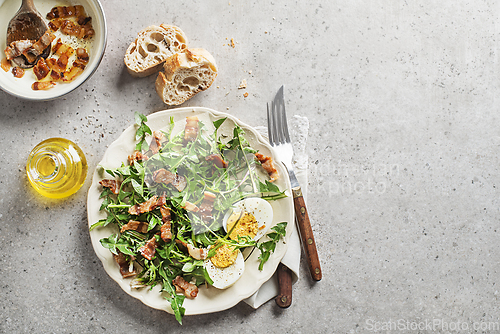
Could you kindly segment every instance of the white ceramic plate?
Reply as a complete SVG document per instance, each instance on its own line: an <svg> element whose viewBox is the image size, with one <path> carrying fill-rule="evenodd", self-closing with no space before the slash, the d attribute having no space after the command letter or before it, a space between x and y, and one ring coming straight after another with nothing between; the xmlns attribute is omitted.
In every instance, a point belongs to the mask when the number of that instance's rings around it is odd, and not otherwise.
<svg viewBox="0 0 500 334"><path fill-rule="evenodd" d="M288 221L286 239L279 243L262 271L258 270L258 251L254 251L246 261L244 274L234 285L225 290L202 286L198 295L195 299L186 299L183 305L186 309L186 315L209 313L228 309L257 291L274 273L287 248L287 242L292 231L293 215L293 203L290 192L290 182L288 178L282 176L288 173L280 162L275 164L281 176L275 183L282 189L286 189L288 197L271 202L274 214L273 225L283 221ZM181 108L157 112L148 116L148 125L153 131L168 127L171 115L177 123L173 133L183 130L186 116L196 116L206 125L209 130L213 131L213 121L224 117L228 118L219 129L219 133L231 134L235 123L242 127L245 132L245 136L252 147L259 150L262 154L270 156L276 161L275 155L267 142L254 129L238 120L230 115L205 108L196 107L194 108ZM122 162L127 163L127 157L134 151L136 126L130 126L122 134L106 151L103 158L93 175L93 180L88 193L88 221L89 227L100 219L107 217L105 212L99 212L101 201L99 197L101 189L98 182L103 179L102 167L109 168L115 168L120 167ZM150 291L149 288L135 289L130 288L131 278L127 279L122 278L118 266L114 260L110 251L102 246L99 241L118 231L112 225L102 228L97 228L90 232L92 243L96 253L110 277L116 281L125 292L151 307L173 313L168 302L159 293L159 286Z"/></svg>
<svg viewBox="0 0 500 334"><path fill-rule="evenodd" d="M72 91L78 87L90 77L96 70L103 56L106 44L106 22L104 13L101 5L98 0L34 0L34 3L41 16L45 18L46 14L55 6L83 5L88 16L92 16L92 23L95 34L90 40L86 48L90 57L89 62L82 74L78 76L75 80L69 83L62 83L58 82L56 86L48 90L35 91L31 89L31 84L37 80L32 70L26 70L24 76L18 79L14 77L11 71L6 72L0 69L0 88L10 94L24 99L41 101L54 99L62 96ZM0 7L0 59L6 58L3 50L7 47L6 43L7 27L10 20L15 14L21 6L21 0L6 0ZM56 32L56 36L60 36L60 32Z"/></svg>

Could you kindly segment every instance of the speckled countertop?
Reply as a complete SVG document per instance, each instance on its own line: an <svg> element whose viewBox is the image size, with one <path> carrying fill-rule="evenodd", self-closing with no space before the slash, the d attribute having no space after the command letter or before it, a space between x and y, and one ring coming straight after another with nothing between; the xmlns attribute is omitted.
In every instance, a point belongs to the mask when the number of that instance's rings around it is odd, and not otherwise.
<svg viewBox="0 0 500 334"><path fill-rule="evenodd" d="M500 93L498 2L442 1L288 1L108 1L102 2L108 19L108 46L99 70L80 88L61 99L40 103L25 102L0 92L0 253L0 333L9 333L253 333L340 333L399 332L500 332L499 279L500 264L499 153L500 138L498 97ZM147 307L124 293L106 273L91 246L86 219L86 194L91 177L77 194L61 202L38 197L26 182L24 165L30 150L43 139L59 135L77 142L86 154L91 169L95 168L107 147L132 122L135 110L147 114L166 108L154 91L154 77L133 79L123 67L123 54L138 31L147 25L162 23L175 24L184 30L192 45L207 48L217 60L220 72L213 86L182 106L203 106L230 113L251 125L265 125L265 106L282 83L286 85L287 112L309 118L309 209L323 270L323 280L315 284L308 276L304 257L301 263L302 275L293 288L293 305L284 311L270 301L255 311L242 302L231 309L214 314L187 317L182 328L170 314ZM247 90L238 90L241 79L247 79Z"/></svg>

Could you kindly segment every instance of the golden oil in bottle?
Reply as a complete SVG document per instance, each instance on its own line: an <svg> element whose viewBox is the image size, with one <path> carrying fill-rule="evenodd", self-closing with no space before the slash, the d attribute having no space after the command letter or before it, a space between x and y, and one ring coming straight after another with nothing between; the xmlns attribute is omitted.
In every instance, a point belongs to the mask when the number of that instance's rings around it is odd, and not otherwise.
<svg viewBox="0 0 500 334"><path fill-rule="evenodd" d="M31 152L27 161L26 170L29 182L34 188L37 191L44 196L51 198L63 198L72 195L84 184L88 168L85 156L79 147L71 141L63 138L50 138L38 144Z"/></svg>

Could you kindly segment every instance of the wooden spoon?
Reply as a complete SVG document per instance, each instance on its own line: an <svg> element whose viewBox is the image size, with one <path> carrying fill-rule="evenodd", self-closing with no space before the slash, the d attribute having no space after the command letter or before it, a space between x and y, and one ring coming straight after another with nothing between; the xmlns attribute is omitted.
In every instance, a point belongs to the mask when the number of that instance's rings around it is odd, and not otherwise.
<svg viewBox="0 0 500 334"><path fill-rule="evenodd" d="M7 45L9 45L13 42L21 40L30 40L35 41L39 40L48 29L48 27L41 15L36 9L32 0L22 0L22 4L20 8L13 18L9 22L7 30ZM20 66L24 68L32 67L36 62L30 64L24 56L20 56L15 59L15 62ZM42 57L46 58L50 52L50 46L45 49Z"/></svg>

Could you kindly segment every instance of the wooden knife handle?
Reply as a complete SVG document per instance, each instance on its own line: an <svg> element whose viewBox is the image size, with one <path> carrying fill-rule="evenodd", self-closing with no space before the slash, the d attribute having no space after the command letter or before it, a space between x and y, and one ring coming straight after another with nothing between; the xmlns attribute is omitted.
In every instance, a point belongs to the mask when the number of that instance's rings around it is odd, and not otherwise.
<svg viewBox="0 0 500 334"><path fill-rule="evenodd" d="M314 280L317 281L321 280L322 276L321 267L311 226L307 210L300 186L292 189L294 200L294 204L297 221L302 241L302 244L305 251L308 264L311 275Z"/></svg>
<svg viewBox="0 0 500 334"><path fill-rule="evenodd" d="M277 305L282 308L287 308L291 305L292 301L292 274L290 269L286 266L279 262L277 273L278 283L279 289L279 293L275 300Z"/></svg>

